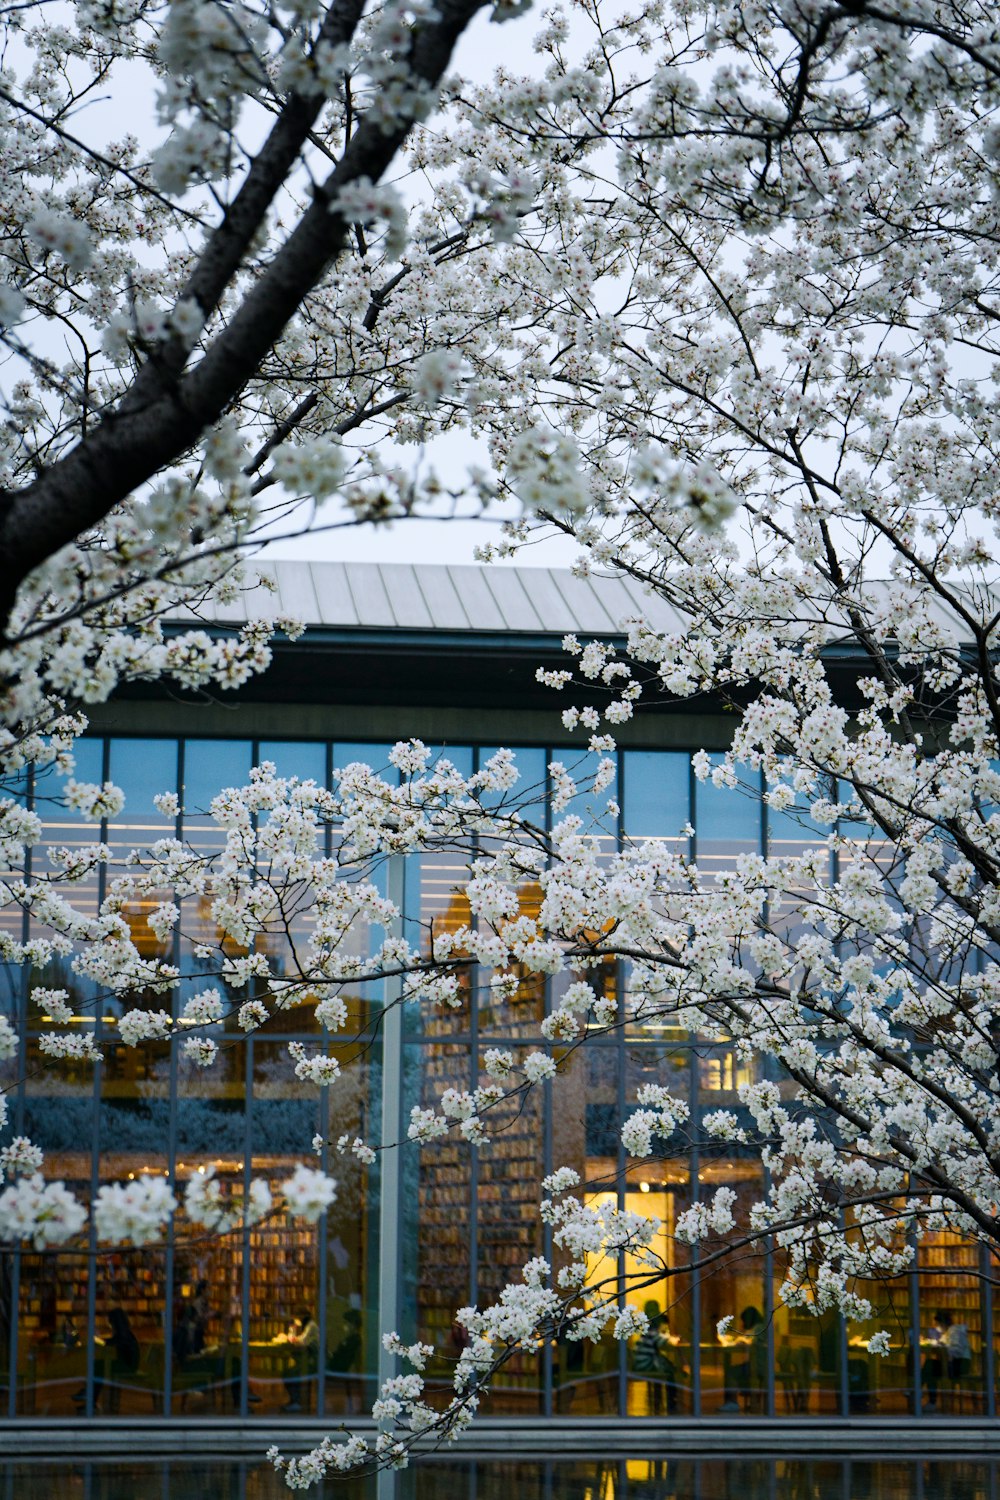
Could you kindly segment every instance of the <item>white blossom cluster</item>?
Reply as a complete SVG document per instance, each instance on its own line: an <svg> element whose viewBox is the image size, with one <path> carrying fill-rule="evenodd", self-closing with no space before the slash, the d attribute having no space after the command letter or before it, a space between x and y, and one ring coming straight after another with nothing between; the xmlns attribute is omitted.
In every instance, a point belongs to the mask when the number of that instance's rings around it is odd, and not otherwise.
<svg viewBox="0 0 1000 1500"><path fill-rule="evenodd" d="M184 1209L187 1219L194 1225L219 1234L225 1234L244 1223L252 1225L266 1217L272 1211L273 1199L269 1184L262 1178L252 1178L245 1198L220 1182L213 1167L209 1166L191 1175L184 1191Z"/></svg>
<svg viewBox="0 0 1000 1500"><path fill-rule="evenodd" d="M316 1222L336 1200L337 1180L319 1170L299 1165L281 1187L287 1211L294 1216L302 1217L308 1222Z"/></svg>
<svg viewBox="0 0 1000 1500"><path fill-rule="evenodd" d="M647 1158L675 1133L762 1150L767 1184L745 1204L725 1184L701 1195L674 1227L692 1257L769 1238L782 1255L786 1305L868 1319L875 1309L855 1286L906 1272L921 1234L948 1228L995 1248L1000 1181L1000 709L997 685L1000 257L994 225L1000 167L1000 62L993 12L946 1L892 8L685 3L548 10L539 20L538 65L444 85L441 120L427 127L457 23L422 0L371 8L344 37L325 3L175 0L161 9L81 0L54 26L16 9L0 105L4 215L0 329L10 369L0 440L5 558L19 556L0 649L0 894L38 936L0 935L0 958L38 973L56 959L72 980L31 990L45 1062L100 1060L74 980L111 997L120 1042L213 1067L230 1009L240 1037L305 1004L331 1038L287 1058L297 1082L350 1094L339 1044L352 1039L351 986L392 975L407 1005L461 1010L479 978L499 1015L527 981L552 992L540 1045L496 1038L482 1059L487 1082L415 1106L403 1149L430 1149L451 1133L486 1147L507 1103L542 1085L558 1098L563 1058L609 1027L668 1027L729 1048L741 1078L728 1105L691 1118L662 1075L618 1124L628 1153ZM125 811L119 787L75 775L86 710L129 682L167 680L188 691L233 690L270 665L272 631L299 626L256 616L238 631L202 627L259 581L240 551L324 503L330 524L399 521L433 507L482 509L512 496L523 512L482 555L505 558L553 531L580 549L575 573L627 577L632 604L604 641L566 638L567 667L542 664L538 681L563 693L563 725L594 757L585 777L562 750L547 770L554 825L541 829L505 750L470 777L414 740L393 749L389 772L352 764L326 790L263 766L211 804L217 853L166 835L122 865L100 826ZM416 1432L459 1433L497 1363L548 1335L633 1337L642 1327L587 1271L625 1251L653 1281L672 1272L653 1252L657 1221L575 1196L569 1168L552 1175L542 1213L567 1264L531 1263L490 1309L467 1309L454 1398L435 1412L420 1381L421 1350L390 1348L413 1367L380 1390L378 1442L349 1437L277 1465L292 1489L368 1463L402 1464ZM712 860L689 827L613 850L614 730L662 699L729 707L731 743L692 758L703 796L761 797L769 843ZM44 1174L35 1146L17 1137L1 1147L0 1239L52 1248L83 1232L88 1208ZM467 860L468 923L428 937L410 932L378 881L385 859L446 850ZM145 67L163 137L80 142L64 127L97 83ZM101 1238L150 1242L175 1210L164 1178L105 1185L91 1210ZM253 1181L245 1204L208 1171L184 1185L187 1220L219 1234L273 1210L270 1185ZM399 456L462 427L491 457L458 495ZM167 951L194 901L211 916L193 999L179 967L136 941L136 912ZM240 245L225 209L299 122L299 144ZM50 773L87 839L39 858L44 826L22 788ZM333 1178L301 1166L281 1188L285 1209L314 1221L336 1202ZM51 546L24 550L19 507L48 520ZM294 915L307 930L291 962L274 957ZM17 1029L0 1016L0 1060L18 1062ZM365 1165L375 1148L349 1128L342 1149ZM248 369L231 357L272 326ZM103 511L88 488L110 486L130 475ZM183 812L170 792L156 802L165 820ZM285 275L305 244L300 281Z"/></svg>
<svg viewBox="0 0 1000 1500"><path fill-rule="evenodd" d="M28 1241L40 1250L59 1245L80 1232L86 1222L88 1212L59 1181L46 1182L39 1172L29 1176L23 1176L0 1192L0 1239L6 1242Z"/></svg>
<svg viewBox="0 0 1000 1500"><path fill-rule="evenodd" d="M9 1176L33 1175L39 1172L42 1167L44 1158L42 1150L26 1136L14 1136L0 1151L0 1182Z"/></svg>
<svg viewBox="0 0 1000 1500"><path fill-rule="evenodd" d="M95 1229L99 1239L116 1243L130 1242L138 1247L160 1239L178 1203L165 1176L141 1175L130 1181L103 1185L98 1190L93 1209Z"/></svg>

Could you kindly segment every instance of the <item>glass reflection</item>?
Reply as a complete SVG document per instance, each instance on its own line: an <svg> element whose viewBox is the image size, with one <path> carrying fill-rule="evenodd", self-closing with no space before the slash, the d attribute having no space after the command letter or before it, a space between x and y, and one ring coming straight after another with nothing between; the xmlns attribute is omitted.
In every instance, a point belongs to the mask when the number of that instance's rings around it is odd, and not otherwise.
<svg viewBox="0 0 1000 1500"><path fill-rule="evenodd" d="M322 1360L320 1227L280 1210L252 1228L244 1239L249 1264L247 1371L252 1402L260 1412L317 1412ZM314 1168L317 1160L303 1149L320 1130L320 1090L307 1090L296 1080L286 1043L256 1040L252 1044L253 1094L250 1140L252 1159L246 1163L245 1177L265 1177L277 1201L282 1183L300 1161Z"/></svg>
<svg viewBox="0 0 1000 1500"><path fill-rule="evenodd" d="M625 1255L623 1268L630 1284L625 1300L649 1318L648 1332L631 1341L628 1352L627 1414L635 1416L677 1416L692 1412L697 1348L695 1344L691 1278L683 1269L689 1262L690 1248L675 1238L676 1218L691 1205L688 1129L680 1128L669 1138L657 1137L652 1156L630 1164L626 1173L623 1205L626 1211L657 1220L660 1226L649 1246L656 1263L652 1266L632 1255ZM638 1094L645 1085L658 1085L688 1104L692 1086L690 1051L651 1045L625 1048L625 1113L638 1105Z"/></svg>
<svg viewBox="0 0 1000 1500"><path fill-rule="evenodd" d="M259 765L266 761L274 763L277 775L283 778L295 777L302 781L314 781L321 787L327 784L327 743L318 741L260 741L255 759Z"/></svg>
<svg viewBox="0 0 1000 1500"><path fill-rule="evenodd" d="M188 1220L182 1202L192 1179L211 1174L219 1184L222 1201L235 1214L244 1189L244 1166L248 1148L245 1075L246 1048L230 1043L222 1047L216 1063L209 1071L178 1060L175 1132L175 1190L182 1206L175 1217L172 1278L171 1381L173 1412L191 1416L231 1413L240 1410L243 1367L241 1340L245 1324L243 1289L245 1255L244 1236L240 1228L212 1234Z"/></svg>
<svg viewBox="0 0 1000 1500"><path fill-rule="evenodd" d="M176 834L176 819L159 813L152 798L162 792L176 792L178 775L178 747L175 741L115 738L108 742L108 776L125 793L125 805L119 817L106 821L104 838L113 851L114 864L121 866L133 851L146 851L155 841ZM149 925L149 918L156 907L171 900L171 890L163 889L128 903L121 911L129 926L131 938L143 959L153 965L170 962L173 951L173 938L159 939ZM170 1007L170 998L151 986L122 997L105 994L102 1007L105 1024L113 1027L114 1020L129 1008L161 1009Z"/></svg>
<svg viewBox="0 0 1000 1500"><path fill-rule="evenodd" d="M477 1164L471 1148L456 1128L420 1149L405 1148L402 1165L404 1174L403 1205L406 1215L402 1248L402 1275L412 1335L432 1346L435 1352L428 1364L428 1385L441 1391L450 1389L455 1363L465 1344L465 1333L454 1320L457 1309L476 1299L473 1289L474 1173ZM468 1047L438 1043L407 1047L404 1056L405 1120L413 1106L439 1111L441 1096L448 1087L467 1088L472 1084Z"/></svg>
<svg viewBox="0 0 1000 1500"><path fill-rule="evenodd" d="M481 1035L495 1034L500 1039L510 1040L536 1035L545 1011L546 982L543 977L533 972L524 964L516 963L497 976L497 984L479 984L476 994ZM518 910L515 916L536 920L539 914L542 897L541 886L535 881L525 881L517 889ZM548 987L564 980L562 975Z"/></svg>
<svg viewBox="0 0 1000 1500"><path fill-rule="evenodd" d="M430 956L433 940L446 933L453 933L472 924L471 912L464 885L468 878L468 863L461 853L441 852L412 856L407 865L407 905L418 926L410 922L407 935L412 946L419 946L424 956ZM470 981L468 968L460 965L455 972L457 987L451 999L429 1008L425 1004L407 1006L404 1012L404 1022L408 1035L424 1032L430 1037L468 1031L470 1022ZM456 950L455 958L461 958L464 950Z"/></svg>
<svg viewBox="0 0 1000 1500"><path fill-rule="evenodd" d="M508 1098L490 1111L491 1145L477 1160L476 1300L481 1304L497 1301L504 1286L517 1277L528 1260L543 1253L543 1234L538 1212L538 1185L545 1172L544 1109L548 1090L535 1087L526 1094ZM494 1414L539 1414L543 1408L543 1370L541 1354L524 1349L503 1367L493 1387L488 1408ZM573 1351L561 1348L556 1353L568 1362L575 1361L577 1345Z"/></svg>
<svg viewBox="0 0 1000 1500"><path fill-rule="evenodd" d="M993 1500L1000 1477L996 1461L978 1458L869 1460L806 1457L698 1458L609 1457L570 1461L491 1458L482 1461L427 1459L393 1475L384 1490L396 1500L504 1500L514 1494L521 1500L846 1500ZM164 1500L181 1494L185 1500L280 1500L288 1493L281 1476L261 1460L233 1460L199 1455L155 1462L120 1457L113 1461L7 1460L0 1468L5 1494L21 1500L48 1500L54 1493L68 1500ZM321 1500L376 1500L376 1479L372 1474L341 1477L316 1486L311 1493Z"/></svg>
<svg viewBox="0 0 1000 1500"><path fill-rule="evenodd" d="M42 820L42 837L31 851L31 868L36 871L50 869L48 854L51 849L66 848L72 853L102 840L102 825L63 805L64 786L68 778L51 766L35 773L33 796L34 809ZM35 986L66 990L69 1004L83 1017L79 1025L89 1025L98 1009L98 988L90 979L74 971L70 957L56 954L42 967L33 967L28 975L18 972L18 987L26 981L29 992ZM102 783L105 778L105 743L98 739L85 739L77 742L75 749L76 768L73 774L80 782ZM89 917L97 914L102 887L102 874L99 866L91 865L68 889L73 907ZM34 919L29 926L29 937L44 940L53 938L52 929ZM10 912L14 921L20 925L20 913Z"/></svg>
<svg viewBox="0 0 1000 1500"><path fill-rule="evenodd" d="M696 782L693 821L696 833L698 867L706 874L714 875L728 869L739 852L760 852L762 827L760 775L745 770L742 778L736 787L717 786L710 780ZM723 756L717 755L709 757L713 765L721 764Z"/></svg>
<svg viewBox="0 0 1000 1500"><path fill-rule="evenodd" d="M253 762L252 743L246 740L188 739L183 742L183 781L181 792L184 839L202 852L221 850L225 842L225 835L211 818L209 810L212 800L225 787L246 785Z"/></svg>
<svg viewBox="0 0 1000 1500"><path fill-rule="evenodd" d="M692 1342L693 1327L690 1276L683 1271L690 1251L674 1237L677 1218L690 1204L687 1163L651 1159L627 1173L624 1210L659 1220L660 1226L649 1247L665 1273L654 1280L646 1264L630 1254L624 1257L624 1269L632 1285L626 1301L645 1313L650 1323L646 1332L631 1341L628 1350L627 1414L631 1416L677 1416L691 1413L696 1352Z"/></svg>
<svg viewBox="0 0 1000 1500"><path fill-rule="evenodd" d="M914 1327L915 1310L911 1301L911 1277L901 1276L890 1280L859 1280L856 1290L874 1307L874 1318L865 1322L853 1322L848 1326L847 1351L848 1407L851 1414L900 1414L914 1411L925 1352L921 1347L920 1330ZM868 1341L875 1332L883 1330L890 1334L890 1351L886 1357L872 1355L867 1348ZM888 1244L895 1253L903 1249L901 1230Z"/></svg>
<svg viewBox="0 0 1000 1500"><path fill-rule="evenodd" d="M774 1308L773 1319L775 1414L781 1416L808 1414L834 1415L841 1410L842 1326L836 1311L828 1310L816 1316L809 1307L786 1307L780 1296L783 1253L776 1250L774 1257L772 1304Z"/></svg>
<svg viewBox="0 0 1000 1500"><path fill-rule="evenodd" d="M83 1255L26 1252L21 1252L15 1358L15 1411L17 1415L58 1417L78 1414L76 1396L86 1394L89 1258ZM71 1182L67 1185L79 1188L84 1184Z"/></svg>
<svg viewBox="0 0 1000 1500"><path fill-rule="evenodd" d="M614 1141L606 1138L603 1128L607 1118L600 1107L616 1090L617 1048L596 1047L591 1051L575 1050L560 1060L558 1077L552 1085L551 1144L553 1166L568 1166L578 1173L586 1200L616 1198L614 1183L618 1160ZM616 1413L619 1408L621 1347L606 1329L600 1341L560 1339L552 1350L553 1409L557 1414ZM615 1275L614 1263L588 1262L588 1284L593 1286L606 1274ZM555 1275L574 1258L566 1251L554 1246L552 1260Z"/></svg>
<svg viewBox="0 0 1000 1500"><path fill-rule="evenodd" d="M707 1202L719 1187L731 1188L737 1195L732 1210L737 1225L729 1236L711 1241L710 1250L731 1241L735 1253L703 1271L698 1283L701 1302L701 1382L703 1410L706 1414L767 1414L770 1328L765 1286L765 1266L763 1252L737 1248L741 1230L745 1230L751 1204L759 1197L763 1186L763 1173L759 1161L728 1156L706 1157L703 1153L697 1176L700 1197ZM720 1332L720 1323L727 1319L731 1321Z"/></svg>
<svg viewBox="0 0 1000 1500"><path fill-rule="evenodd" d="M984 1410L983 1372L982 1368L984 1317L978 1246L945 1229L925 1237L918 1246L919 1296L921 1315L921 1385L925 1411L946 1415L981 1415Z"/></svg>
<svg viewBox="0 0 1000 1500"><path fill-rule="evenodd" d="M684 752L644 751L629 750L621 753L623 821L627 835L633 840L656 839L676 847L679 852L686 852L688 840L683 831L691 820L690 797L690 756Z"/></svg>
<svg viewBox="0 0 1000 1500"><path fill-rule="evenodd" d="M691 1412L699 1364L704 1412L803 1414L891 1415L917 1410L961 1418L985 1413L985 1382L998 1365L988 1345L990 1308L1000 1342L998 1298L981 1293L977 1249L953 1236L933 1235L921 1245L914 1277L862 1286L878 1309L870 1325L850 1327L783 1307L780 1260L739 1260L701 1281L699 1317L671 1229L692 1196L690 1143L679 1136L621 1177L620 1114L646 1079L687 1091L693 1068L702 1107L739 1108L738 1089L753 1073L725 1042L686 1052L684 1034L638 1029L626 1043L615 1037L561 1059L559 1079L510 1111L494 1152L479 1157L450 1141L403 1166L405 1316L437 1350L431 1380L444 1385L461 1345L452 1314L468 1299L490 1300L528 1257L546 1249L537 1218L536 1181L550 1165L574 1165L589 1197L605 1195L662 1221L657 1246L676 1275L628 1296L655 1303L666 1366L640 1368L635 1345L561 1341L507 1369L490 1409L537 1414L550 1393L556 1414L617 1413L666 1416ZM188 1416L256 1410L349 1413L365 1408L373 1397L378 1353L377 1167L323 1157L340 1182L339 1206L319 1231L279 1218L254 1232L205 1237L178 1217L173 1244L151 1252L34 1254L7 1257L0 1281L0 1337L12 1335L17 1412L72 1417L89 1400L97 1414L171 1412ZM180 1191L199 1168L214 1168L227 1195L239 1197L251 1170L281 1183L318 1129L329 1144L343 1133L373 1136L380 1109L377 1066L352 1062L339 1088L308 1095L291 1081L286 1048L290 1036L320 1043L309 1005L277 1015L284 1039L231 1047L233 1026L217 1028L223 1056L210 1075L171 1057L168 1043L132 1050L113 1046L116 1004L104 1004L105 1064L46 1063L31 1032L26 1036L20 1129L47 1150L47 1170L89 1198L95 1148L101 1149L100 1181L151 1171L173 1173ZM39 774L33 794L48 844L74 846L108 837L122 853L174 828L150 800L183 777L186 832L205 850L219 847L206 809L221 787L244 782L254 759L273 758L281 773L325 779L327 758L386 766L387 745L293 741L116 739L80 741L75 775L85 781L117 780L129 796L123 817L104 830L59 806L61 779L52 769ZM626 825L635 837L685 841L688 818L697 824L697 861L708 873L761 843L761 817L752 792L698 785L690 808L687 752L624 751L620 766ZM459 1009L434 1012L405 1068L413 1103L478 1080L475 1047L537 1041L546 985L519 974L508 994L481 986L474 1010L463 982ZM443 854L408 870L408 916L437 931L467 922L461 861ZM695 1192L732 1184L741 1210L760 1192L759 1167L751 1158L694 1156ZM218 943L210 909L185 900L180 951L186 995L214 980L193 945ZM767 816L771 852L794 854L818 840L804 810ZM69 990L74 1003L94 1009L96 990L58 958L30 982ZM600 1482L669 1491L674 1479L635 1462ZM540 787L553 753L572 763L578 751L519 750L524 786ZM170 956L136 910L132 933L149 957ZM74 903L96 911L102 883L95 872L73 888ZM381 1001L378 988L359 985L350 1009L360 1024ZM304 1354L289 1334L306 1308L319 1330ZM794 939L798 892L771 916ZM306 901L290 917L291 939L301 947L309 933ZM869 1355L866 1341L881 1327L890 1331L889 1359ZM617 977L612 968L587 975L598 993L614 994ZM378 929L350 934L361 957L383 936ZM539 888L525 884L519 909L537 914ZM843 831L863 844L870 830L845 820ZM468 771L470 753L449 748L442 753ZM717 1320L734 1316L728 1342L717 1337ZM287 962L287 940L271 944L279 967ZM20 913L7 912L4 931L20 933ZM253 1073L252 1118L247 1110L247 1058ZM19 978L6 998L21 1004Z"/></svg>
<svg viewBox="0 0 1000 1500"><path fill-rule="evenodd" d="M326 1412L351 1414L367 1411L375 1398L380 1332L377 1302L378 1218L379 1162L367 1166L350 1153L333 1155L332 1146L344 1134L375 1143L379 1140L381 1100L381 1071L377 1057L354 1060L335 1086L322 1091L320 1106L326 1145L321 1165L337 1177L337 1200L327 1225L325 1237L326 1314L324 1399Z"/></svg>

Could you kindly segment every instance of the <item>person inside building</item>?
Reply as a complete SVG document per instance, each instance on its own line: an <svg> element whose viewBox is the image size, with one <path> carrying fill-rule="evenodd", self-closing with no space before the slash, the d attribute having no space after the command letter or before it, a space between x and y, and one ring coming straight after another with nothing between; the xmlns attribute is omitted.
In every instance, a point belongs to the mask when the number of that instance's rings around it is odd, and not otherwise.
<svg viewBox="0 0 1000 1500"><path fill-rule="evenodd" d="M812 1374L812 1349L805 1345L795 1346L787 1333L780 1337L775 1359L777 1373L785 1398L786 1409L791 1412L806 1412L808 1405Z"/></svg>
<svg viewBox="0 0 1000 1500"><path fill-rule="evenodd" d="M646 1375L649 1410L651 1415L661 1415L665 1407L669 1415L677 1411L676 1371L671 1354L668 1319L655 1300L650 1299L643 1306L649 1324L638 1339L633 1352L633 1368L637 1373Z"/></svg>
<svg viewBox="0 0 1000 1500"><path fill-rule="evenodd" d="M944 1332L939 1323L940 1314L935 1314L934 1319L923 1340L925 1348L921 1364L921 1386L924 1396L924 1406L926 1410L934 1411L938 1410L939 1388L945 1376L945 1364L946 1358Z"/></svg>
<svg viewBox="0 0 1000 1500"><path fill-rule="evenodd" d="M207 1282L201 1281L190 1299L181 1301L176 1323L173 1348L176 1361L182 1366L186 1361L203 1353L206 1347L207 1307Z"/></svg>
<svg viewBox="0 0 1000 1500"><path fill-rule="evenodd" d="M127 1377L136 1373L140 1363L140 1346L133 1330L126 1310L121 1306L114 1306L108 1313L109 1333L102 1339L96 1340L99 1350L110 1351L110 1357L99 1355L95 1363L93 1392L94 1406L98 1406L104 1386L104 1372L107 1371L110 1387L109 1400L110 1410L118 1410L121 1385L127 1382ZM86 1400L86 1392L83 1388L72 1397L77 1407L82 1407Z"/></svg>
<svg viewBox="0 0 1000 1500"><path fill-rule="evenodd" d="M964 1384L971 1369L972 1353L967 1325L963 1322L956 1322L948 1310L940 1310L936 1316L936 1322L941 1331L941 1341L943 1345L946 1377L953 1402L960 1411Z"/></svg>
<svg viewBox="0 0 1000 1500"><path fill-rule="evenodd" d="M361 1410L358 1378L356 1372L362 1347L362 1314L357 1308L347 1307L343 1316L345 1332L328 1357L327 1374L343 1380L347 1411L353 1411L356 1396L359 1402L357 1410Z"/></svg>
<svg viewBox="0 0 1000 1500"><path fill-rule="evenodd" d="M301 1398L307 1383L311 1379L315 1369L319 1340L319 1328L311 1308L302 1304L296 1311L295 1318L286 1338L292 1352L284 1379L288 1400L281 1409L286 1412L301 1411L303 1406Z"/></svg>
<svg viewBox="0 0 1000 1500"><path fill-rule="evenodd" d="M745 1353L741 1359L736 1349L728 1367L728 1377L721 1411L739 1411L741 1396L748 1411L763 1405L763 1396L766 1386L766 1369L767 1361L766 1338L767 1326L759 1309L753 1305L747 1305L740 1314L741 1333L737 1336L736 1343Z"/></svg>

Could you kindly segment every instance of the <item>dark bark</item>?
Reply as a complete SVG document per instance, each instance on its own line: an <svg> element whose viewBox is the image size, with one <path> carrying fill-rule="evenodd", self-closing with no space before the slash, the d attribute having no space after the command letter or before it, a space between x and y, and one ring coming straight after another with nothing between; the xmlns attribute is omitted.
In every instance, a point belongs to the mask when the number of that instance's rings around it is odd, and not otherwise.
<svg viewBox="0 0 1000 1500"><path fill-rule="evenodd" d="M329 206L343 186L366 176L377 183L391 164L414 123L410 120L388 134L372 122L362 122L336 168L316 191L314 201L226 325L196 364L184 372L187 351L179 343L145 366L116 408L66 455L21 491L7 493L0 508L0 619L6 624L19 586L32 570L101 520L115 506L188 451L238 397L301 304L343 250L349 227ZM213 236L181 295L195 298L206 312L211 311L244 258L248 245L296 159L323 101L292 99L257 157L245 184ZM415 32L410 59L411 72L434 87L440 80L457 40L486 0L438 0L439 19ZM357 0L333 6L339 34L351 35L357 18Z"/></svg>

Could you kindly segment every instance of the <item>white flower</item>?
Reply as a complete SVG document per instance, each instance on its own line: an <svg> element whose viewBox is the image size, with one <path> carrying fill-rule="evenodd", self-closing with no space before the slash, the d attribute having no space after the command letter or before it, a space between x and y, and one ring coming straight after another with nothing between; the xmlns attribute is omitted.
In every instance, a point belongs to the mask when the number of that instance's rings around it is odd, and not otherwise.
<svg viewBox="0 0 1000 1500"><path fill-rule="evenodd" d="M8 282L0 283L0 330L11 328L17 324L24 314L25 300L23 293L15 286Z"/></svg>
<svg viewBox="0 0 1000 1500"><path fill-rule="evenodd" d="M158 1175L143 1174L130 1181L104 1185L99 1189L94 1204L94 1220L98 1239L116 1242L130 1241L136 1245L144 1245L160 1238L177 1204L167 1178Z"/></svg>
<svg viewBox="0 0 1000 1500"><path fill-rule="evenodd" d="M38 1038L38 1047L43 1054L56 1058L72 1058L84 1061L101 1062L102 1054L95 1042L92 1031L74 1033L45 1033Z"/></svg>
<svg viewBox="0 0 1000 1500"><path fill-rule="evenodd" d="M336 1199L337 1180L320 1171L299 1164L290 1178L281 1185L287 1210L291 1215L304 1218L309 1222L317 1222Z"/></svg>
<svg viewBox="0 0 1000 1500"><path fill-rule="evenodd" d="M170 1034L173 1023L171 1016L165 1010L153 1011L134 1009L122 1015L117 1024L122 1041L129 1046L137 1046L141 1041L166 1039Z"/></svg>
<svg viewBox="0 0 1000 1500"><path fill-rule="evenodd" d="M245 1221L249 1226L259 1222L271 1212L273 1205L273 1197L268 1182L261 1178L256 1178L251 1181L249 1188L248 1201L245 1206Z"/></svg>
<svg viewBox="0 0 1000 1500"><path fill-rule="evenodd" d="M368 178L360 177L344 185L330 204L330 211L340 215L349 223L359 223L366 226L380 219L386 222L385 250L389 258L398 258L405 248L407 217L405 206L397 191L387 185L375 186Z"/></svg>
<svg viewBox="0 0 1000 1500"><path fill-rule="evenodd" d="M87 227L69 215L50 208L43 207L38 209L26 226L26 233L43 252L56 252L71 270L81 270L89 264L92 252L89 233Z"/></svg>
<svg viewBox="0 0 1000 1500"><path fill-rule="evenodd" d="M216 1042L210 1038L204 1037L189 1037L182 1042L181 1051L182 1055L189 1061L202 1068L207 1068L215 1062L219 1050Z"/></svg>
<svg viewBox="0 0 1000 1500"><path fill-rule="evenodd" d="M192 298L186 298L177 302L169 316L169 324L172 330L187 343L194 342L204 325L204 316L198 303Z"/></svg>
<svg viewBox="0 0 1000 1500"><path fill-rule="evenodd" d="M60 1181L46 1183L39 1173L27 1178L22 1178L0 1193L0 1242L30 1240L38 1250L64 1243L80 1232L86 1221L86 1210Z"/></svg>
<svg viewBox="0 0 1000 1500"><path fill-rule="evenodd" d="M245 1204L241 1193L234 1190L230 1184L225 1186L215 1177L215 1168L210 1166L193 1173L185 1188L184 1197L185 1212L192 1223L219 1234L227 1233L242 1222L254 1223L270 1211L272 1204L270 1188L264 1179L255 1179L250 1183L249 1202Z"/></svg>
<svg viewBox="0 0 1000 1500"><path fill-rule="evenodd" d="M488 1048L483 1055L483 1067L488 1076L495 1078L508 1078L515 1067L514 1053L506 1050L494 1048Z"/></svg>
<svg viewBox="0 0 1000 1500"><path fill-rule="evenodd" d="M240 1006L237 1015L237 1020L239 1027L247 1033L265 1024L269 1018L269 1012L263 1002L255 1000L246 1002Z"/></svg>
<svg viewBox="0 0 1000 1500"><path fill-rule="evenodd" d="M166 141L152 153L151 163L154 180L161 191L172 196L180 196L191 183L212 181L221 175L226 162L226 136L215 125L197 115L189 124L174 129Z"/></svg>
<svg viewBox="0 0 1000 1500"><path fill-rule="evenodd" d="M635 1335L644 1333L650 1324L647 1315L639 1309L629 1305L616 1318L613 1330L613 1336L620 1341L626 1341Z"/></svg>
<svg viewBox="0 0 1000 1500"><path fill-rule="evenodd" d="M191 997L185 1004L183 1012L184 1023L195 1025L208 1024L221 1020L223 1015L223 1002L219 990L210 988Z"/></svg>
<svg viewBox="0 0 1000 1500"><path fill-rule="evenodd" d="M412 388L416 396L432 410L445 397L450 395L455 391L462 374L463 360L460 352L449 348L429 351L415 363L412 376Z"/></svg>
<svg viewBox="0 0 1000 1500"><path fill-rule="evenodd" d="M8 1060L16 1055L19 1045L19 1039L15 1030L7 1018L0 1014L0 1060Z"/></svg>
<svg viewBox="0 0 1000 1500"><path fill-rule="evenodd" d="M555 1172L544 1178L541 1185L544 1193L555 1195L566 1192L579 1184L580 1180L579 1174L574 1169L565 1166L558 1168Z"/></svg>
<svg viewBox="0 0 1000 1500"><path fill-rule="evenodd" d="M349 1015L347 1005L340 995L335 995L324 998L317 1003L315 1009L315 1016L320 1025L329 1030L336 1031L343 1029L348 1023Z"/></svg>
<svg viewBox="0 0 1000 1500"><path fill-rule="evenodd" d="M534 427L518 434L510 445L507 455L506 468L508 482L527 512L554 511L580 515L591 505L591 496L583 477L579 449L571 438L553 429Z"/></svg>
<svg viewBox="0 0 1000 1500"><path fill-rule="evenodd" d="M315 436L281 444L274 452L271 459L273 475L284 489L295 495L308 495L320 502L339 492L345 480L348 466L340 439L332 436Z"/></svg>
<svg viewBox="0 0 1000 1500"><path fill-rule="evenodd" d="M288 1052L295 1062L295 1075L298 1079L324 1087L337 1080L341 1072L340 1062L335 1056L317 1052L309 1055L301 1043L291 1041L288 1045Z"/></svg>
<svg viewBox="0 0 1000 1500"><path fill-rule="evenodd" d="M41 1148L35 1145L26 1136L16 1136L0 1150L0 1181L7 1175L37 1174L42 1167L44 1158Z"/></svg>
<svg viewBox="0 0 1000 1500"><path fill-rule="evenodd" d="M163 309L153 302L137 299L132 310L132 326L135 336L140 343L147 345L158 342L163 338L165 331L165 315Z"/></svg>
<svg viewBox="0 0 1000 1500"><path fill-rule="evenodd" d="M534 1051L523 1061L523 1073L530 1083L535 1084L556 1075L556 1064L553 1058L539 1051Z"/></svg>
<svg viewBox="0 0 1000 1500"><path fill-rule="evenodd" d="M96 784L80 783L72 779L66 783L64 790L66 805L70 808L81 813L85 818L95 821L115 818L120 814L124 806L124 793L109 780L101 786Z"/></svg>
<svg viewBox="0 0 1000 1500"><path fill-rule="evenodd" d="M415 1106L411 1110L407 1134L409 1139L424 1142L447 1133L448 1127L447 1121L444 1117L436 1115L434 1111Z"/></svg>

